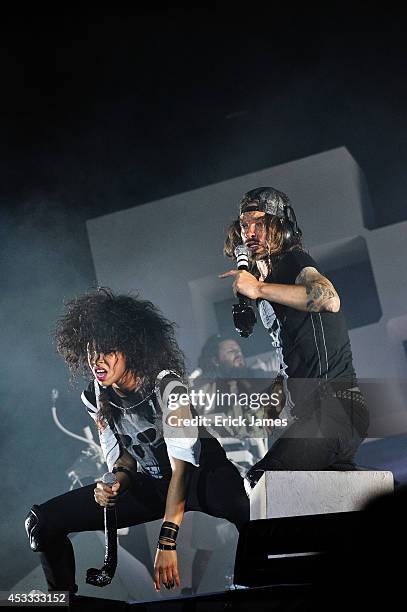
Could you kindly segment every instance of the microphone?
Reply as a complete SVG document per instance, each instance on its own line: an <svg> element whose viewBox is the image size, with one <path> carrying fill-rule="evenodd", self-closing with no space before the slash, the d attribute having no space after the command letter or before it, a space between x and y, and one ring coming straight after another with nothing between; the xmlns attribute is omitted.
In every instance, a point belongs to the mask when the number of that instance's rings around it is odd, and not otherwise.
<svg viewBox="0 0 407 612"><path fill-rule="evenodd" d="M242 244L235 247L234 253L236 260L238 270L244 270L249 271L249 259L251 255L250 249Z"/></svg>
<svg viewBox="0 0 407 612"><path fill-rule="evenodd" d="M101 569L91 568L87 569L86 583L96 586L103 587L111 583L115 573L117 565L117 516L115 507L111 508L104 507L104 514L105 540L105 551L104 564ZM108 472L102 476L102 482L111 487L117 480L115 474Z"/></svg>
<svg viewBox="0 0 407 612"><path fill-rule="evenodd" d="M239 300L239 304L234 304L232 310L233 318L236 330L241 337L248 338L253 332L254 326L257 321L256 315L252 307L249 302L248 298L238 293L237 296ZM239 245L234 249L234 254L236 258L238 270L249 270L249 260L251 253L250 249L244 245Z"/></svg>

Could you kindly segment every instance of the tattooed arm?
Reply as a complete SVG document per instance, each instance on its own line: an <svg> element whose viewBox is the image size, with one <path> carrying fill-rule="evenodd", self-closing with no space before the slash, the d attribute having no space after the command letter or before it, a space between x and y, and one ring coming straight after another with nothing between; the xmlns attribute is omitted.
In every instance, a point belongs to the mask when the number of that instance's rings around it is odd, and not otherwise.
<svg viewBox="0 0 407 612"><path fill-rule="evenodd" d="M304 267L295 280L295 284L305 287L307 299L306 310L312 312L319 312L323 311L338 312L340 308L340 299L333 285L327 278L322 275L313 267Z"/></svg>
<svg viewBox="0 0 407 612"><path fill-rule="evenodd" d="M221 278L234 277L233 289L235 294L239 293L253 299L262 298L303 311L314 312L338 312L340 308L340 299L331 282L314 268L309 266L302 269L296 279L294 285L267 283L257 280L253 275L246 271L232 270L221 275Z"/></svg>

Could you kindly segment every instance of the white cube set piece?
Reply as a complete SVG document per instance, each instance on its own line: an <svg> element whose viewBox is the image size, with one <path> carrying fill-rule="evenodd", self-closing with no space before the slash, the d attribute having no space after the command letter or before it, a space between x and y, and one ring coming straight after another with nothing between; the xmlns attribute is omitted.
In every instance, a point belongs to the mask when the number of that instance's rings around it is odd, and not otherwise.
<svg viewBox="0 0 407 612"><path fill-rule="evenodd" d="M394 492L393 474L388 471L266 471L252 491L250 497L250 520L295 516L354 511L362 510L368 501L380 495Z"/></svg>

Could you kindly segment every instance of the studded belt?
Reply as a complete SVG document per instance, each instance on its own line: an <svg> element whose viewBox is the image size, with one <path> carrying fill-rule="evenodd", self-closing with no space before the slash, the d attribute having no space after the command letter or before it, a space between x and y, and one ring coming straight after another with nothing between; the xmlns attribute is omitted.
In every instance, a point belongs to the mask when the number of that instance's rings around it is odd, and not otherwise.
<svg viewBox="0 0 407 612"><path fill-rule="evenodd" d="M358 387L354 387L350 389L344 389L332 390L329 386L325 386L319 389L319 397L322 399L330 397L334 397L341 400L345 400L350 401L354 404L358 404L366 408L367 408L367 403L365 398Z"/></svg>

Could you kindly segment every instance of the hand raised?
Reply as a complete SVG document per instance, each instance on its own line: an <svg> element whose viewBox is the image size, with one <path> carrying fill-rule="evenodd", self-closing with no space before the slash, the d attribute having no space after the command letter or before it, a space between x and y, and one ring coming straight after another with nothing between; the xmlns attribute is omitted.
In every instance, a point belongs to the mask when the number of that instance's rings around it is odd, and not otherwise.
<svg viewBox="0 0 407 612"><path fill-rule="evenodd" d="M236 297L238 293L252 299L256 299L260 296L259 289L261 285L261 281L257 280L252 274L245 270L230 270L230 271L220 274L219 277L220 278L234 277L233 288L233 292Z"/></svg>

